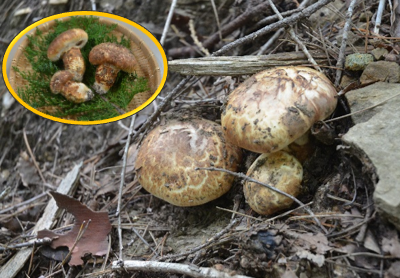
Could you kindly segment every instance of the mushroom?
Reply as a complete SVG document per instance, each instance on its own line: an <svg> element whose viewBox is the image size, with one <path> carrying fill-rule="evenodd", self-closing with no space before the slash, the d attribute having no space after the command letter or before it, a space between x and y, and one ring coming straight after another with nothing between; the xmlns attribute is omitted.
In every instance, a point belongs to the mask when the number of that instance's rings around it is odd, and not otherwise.
<svg viewBox="0 0 400 278"><path fill-rule="evenodd" d="M206 203L219 197L228 191L231 187L234 177L226 173L217 171L196 171L195 167L208 167L212 166L233 171L237 171L241 158L241 149L225 142L222 131L221 126L212 121L196 118L183 120L171 119L164 125L160 125L153 129L145 138L138 152L135 164L138 179L143 188L157 197L177 206L196 206Z"/></svg>
<svg viewBox="0 0 400 278"><path fill-rule="evenodd" d="M69 71L65 70L63 71L59 71L54 74L50 82L50 87L51 91L55 94L59 94L60 93L68 100L76 103L80 103L88 101L92 99L94 95L92 91L84 84L80 82L76 82L74 79L74 75Z"/></svg>
<svg viewBox="0 0 400 278"><path fill-rule="evenodd" d="M247 150L260 153L271 153L282 149L306 133L315 122L325 119L335 110L337 102L335 88L326 76L315 70L305 67L278 67L263 71L254 75L242 83L230 94L222 114L221 121L226 139L230 142Z"/></svg>
<svg viewBox="0 0 400 278"><path fill-rule="evenodd" d="M87 43L88 37L87 33L81 29L71 29L62 33L53 40L48 48L47 55L50 60L54 62L62 58L64 65L65 69L73 73L75 81L82 81L85 70L85 62L80 50Z"/></svg>
<svg viewBox="0 0 400 278"><path fill-rule="evenodd" d="M125 47L115 43L101 43L92 49L89 54L89 62L94 65L98 65L97 70L96 68L95 82L93 86L94 90L99 94L103 94L107 93L114 83L116 79L118 72L121 70L128 73L133 73L135 70L137 65L136 60L134 56L129 49Z"/></svg>
<svg viewBox="0 0 400 278"><path fill-rule="evenodd" d="M301 190L301 184L303 176L303 169L299 161L291 155L283 151L278 151L273 153L260 155L253 163L248 170L247 176L259 181L270 185L293 196L297 196ZM244 185L244 194L247 202L253 210L262 215L269 215L289 207L293 204L293 200L281 194L259 184L252 182L246 181Z"/></svg>

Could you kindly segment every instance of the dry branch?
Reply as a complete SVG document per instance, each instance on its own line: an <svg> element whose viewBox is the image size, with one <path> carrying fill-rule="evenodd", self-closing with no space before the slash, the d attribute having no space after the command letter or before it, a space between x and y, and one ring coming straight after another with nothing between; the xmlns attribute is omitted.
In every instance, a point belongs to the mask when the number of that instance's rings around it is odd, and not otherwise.
<svg viewBox="0 0 400 278"><path fill-rule="evenodd" d="M199 267L195 265L190 265L174 263L170 263L150 261L135 261L124 261L124 265L120 266L117 261L114 261L111 268L115 271L121 270L134 271L154 272L171 273L177 273L197 278L250 278L252 277L241 275L231 275L225 272L219 271L213 268Z"/></svg>
<svg viewBox="0 0 400 278"><path fill-rule="evenodd" d="M306 55L302 52L289 52L285 53L255 56L240 56L218 57L208 57L184 59L170 61L168 65L171 71L186 75L193 75L216 76L220 75L224 76L241 75L246 75L253 74L271 67L282 66L287 66L304 65L309 64ZM328 61L325 53L321 51L310 51L316 61L320 65L328 65Z"/></svg>

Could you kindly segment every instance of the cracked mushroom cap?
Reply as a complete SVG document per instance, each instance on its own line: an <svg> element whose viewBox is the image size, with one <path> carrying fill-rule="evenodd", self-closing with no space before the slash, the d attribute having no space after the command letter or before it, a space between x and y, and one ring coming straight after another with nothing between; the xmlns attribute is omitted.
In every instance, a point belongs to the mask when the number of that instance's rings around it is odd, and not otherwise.
<svg viewBox="0 0 400 278"><path fill-rule="evenodd" d="M194 206L204 204L221 196L231 188L234 177L226 173L215 171L195 170L196 167L208 167L212 166L229 170L236 171L241 159L241 149L225 142L222 132L221 126L208 120L195 118L184 120L170 120L164 125L160 125L155 128L147 135L140 148L135 163L135 167L140 184L149 192L157 197L177 206Z"/></svg>
<svg viewBox="0 0 400 278"><path fill-rule="evenodd" d="M80 103L88 101L92 99L94 95L92 91L83 83L74 81L74 75L69 71L65 70L63 71L59 71L55 73L51 79L50 83L50 87L51 91L55 94L61 94L68 100L76 103Z"/></svg>
<svg viewBox="0 0 400 278"><path fill-rule="evenodd" d="M92 49L89 54L89 62L94 65L103 65L107 64L112 65L120 70L124 71L128 73L133 73L137 64L134 56L129 49L125 47L115 43L101 43Z"/></svg>
<svg viewBox="0 0 400 278"><path fill-rule="evenodd" d="M255 160L248 170L247 175L248 176L263 183L268 184L295 197L301 192L301 184L303 176L303 169L299 161L291 155L283 151L279 151L269 154L262 154ZM293 203L293 200L283 195L257 183L246 181L243 188L246 201L255 212L264 215L270 215L274 213L290 207Z"/></svg>
<svg viewBox="0 0 400 278"><path fill-rule="evenodd" d="M325 119L335 110L337 102L335 88L327 77L321 73L313 69L305 67L280 67L269 69L256 74L246 80L235 89L229 96L223 111L221 121L226 138L230 142L245 149L260 153L271 153L282 149L307 132L315 122Z"/></svg>
<svg viewBox="0 0 400 278"><path fill-rule="evenodd" d="M52 62L59 60L63 54L72 48L77 48L81 49L87 43L88 37L87 33L81 29L76 28L72 29L66 31L62 33L53 40L50 45L47 52L47 56Z"/></svg>

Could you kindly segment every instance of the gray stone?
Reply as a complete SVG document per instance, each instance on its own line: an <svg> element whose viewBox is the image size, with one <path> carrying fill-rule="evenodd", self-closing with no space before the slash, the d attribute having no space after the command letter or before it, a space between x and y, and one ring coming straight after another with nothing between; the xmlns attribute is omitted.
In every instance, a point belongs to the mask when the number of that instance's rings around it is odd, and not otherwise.
<svg viewBox="0 0 400 278"><path fill-rule="evenodd" d="M400 84L376 83L367 87L349 92L345 95L348 97L352 112L359 111L372 105L377 104L391 97L395 97L377 107L364 112L352 118L356 124L342 138L344 144L351 147L350 152L359 158L363 163L367 171L371 174L373 182L377 182L373 198L375 203L376 209L400 230L400 151L400 96L395 96L400 93ZM373 178L376 172L377 179Z"/></svg>
<svg viewBox="0 0 400 278"><path fill-rule="evenodd" d="M374 56L375 60L383 60L388 53L389 53L387 49L383 48L376 48L372 50L371 53Z"/></svg>
<svg viewBox="0 0 400 278"><path fill-rule="evenodd" d="M378 62L373 62L369 64L365 69L360 78L360 83L364 84L377 81L380 81L392 83L400 83L400 67L397 63L393 62L383 61L376 61Z"/></svg>

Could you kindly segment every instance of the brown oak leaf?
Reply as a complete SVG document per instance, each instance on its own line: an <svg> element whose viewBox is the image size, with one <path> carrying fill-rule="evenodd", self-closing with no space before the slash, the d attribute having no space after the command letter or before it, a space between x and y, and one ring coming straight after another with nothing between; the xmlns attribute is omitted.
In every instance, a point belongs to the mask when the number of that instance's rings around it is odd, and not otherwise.
<svg viewBox="0 0 400 278"><path fill-rule="evenodd" d="M53 240L50 246L55 249L61 246L66 246L71 250L77 239L81 226L85 227L86 223L90 222L83 234L73 249L69 263L70 266L75 265L82 265L83 263L82 257L88 254L99 256L106 255L108 248L108 243L107 236L111 230L111 226L107 212L95 212L84 205L77 200L65 195L55 192L51 192L51 194L55 200L59 208L64 209L75 217L75 221L72 230L64 234L58 234L46 229L38 232L37 238L39 239L47 237L53 239ZM84 225L81 224L85 221Z"/></svg>

